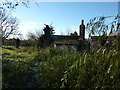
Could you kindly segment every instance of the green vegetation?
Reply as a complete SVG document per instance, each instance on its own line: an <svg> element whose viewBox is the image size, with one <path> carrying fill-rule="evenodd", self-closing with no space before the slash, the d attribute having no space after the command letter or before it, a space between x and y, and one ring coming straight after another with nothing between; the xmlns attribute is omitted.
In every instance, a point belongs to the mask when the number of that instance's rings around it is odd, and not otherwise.
<svg viewBox="0 0 120 90"><path fill-rule="evenodd" d="M62 41L56 41L53 43L60 44L78 44L78 41L76 40L64 40Z"/></svg>
<svg viewBox="0 0 120 90"><path fill-rule="evenodd" d="M19 49L17 49L13 47L4 47L2 51L3 59L2 57L3 67L3 74L2 72L3 80L3 88L28 88L32 87L39 88L83 88L90 89L90 90L94 88L97 89L104 89L111 88L116 89L120 88L120 54L118 50L110 50L102 48L98 49L91 50L90 52L84 52L78 53L80 52L74 52L70 50L65 50L50 48L45 49L41 49L33 47L22 47Z"/></svg>

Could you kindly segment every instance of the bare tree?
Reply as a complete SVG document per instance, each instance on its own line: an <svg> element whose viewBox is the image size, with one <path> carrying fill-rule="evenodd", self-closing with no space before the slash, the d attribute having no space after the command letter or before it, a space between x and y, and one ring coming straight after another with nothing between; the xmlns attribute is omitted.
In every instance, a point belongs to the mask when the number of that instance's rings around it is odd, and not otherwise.
<svg viewBox="0 0 120 90"><path fill-rule="evenodd" d="M30 32L27 34L28 40L35 40L36 41L38 37L37 35L31 32Z"/></svg>
<svg viewBox="0 0 120 90"><path fill-rule="evenodd" d="M6 39L7 38L11 35L15 35L18 34L18 30L16 29L18 29L18 25L19 23L16 17L13 17L10 15L4 10L0 10L0 31L2 31L2 39Z"/></svg>
<svg viewBox="0 0 120 90"><path fill-rule="evenodd" d="M27 36L28 38L28 40L33 40L37 41L39 37L41 37L43 34L42 30L36 30L35 33L31 32L28 32Z"/></svg>
<svg viewBox="0 0 120 90"><path fill-rule="evenodd" d="M20 5L24 6L28 8L29 7L29 3L32 2L34 2L38 8L40 8L39 3L38 5L37 0L2 0L4 1L0 1L0 8L5 9L12 10L16 9L16 7Z"/></svg>
<svg viewBox="0 0 120 90"><path fill-rule="evenodd" d="M42 37L43 33L41 29L41 31L39 30L40 31L36 30L35 33L31 32L28 32L27 36L28 40L27 38L27 44L32 46L36 46L39 42L39 39Z"/></svg>
<svg viewBox="0 0 120 90"><path fill-rule="evenodd" d="M0 8L3 9L7 9L11 10L15 9L19 4L20 6L20 4L25 6L28 7L29 6L29 2L33 0L4 0L0 2Z"/></svg>

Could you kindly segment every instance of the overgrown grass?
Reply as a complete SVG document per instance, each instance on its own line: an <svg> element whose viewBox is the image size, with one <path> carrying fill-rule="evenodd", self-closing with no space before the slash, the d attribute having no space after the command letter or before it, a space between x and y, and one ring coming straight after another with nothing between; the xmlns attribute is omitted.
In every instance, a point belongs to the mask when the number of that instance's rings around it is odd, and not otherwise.
<svg viewBox="0 0 120 90"><path fill-rule="evenodd" d="M25 87L26 83L32 74L29 69L32 63L36 68L36 73L37 71L34 84L35 82L37 88L78 88L95 89L105 89L109 88L116 89L120 88L120 52L116 50L110 50L102 48L100 49L92 50L89 52L84 52L78 53L80 52L74 52L70 50L66 51L59 49L50 48L46 49L40 49L32 47L30 47L24 48L23 46L23 48L11 50L3 48L2 52L3 56L3 88L8 87Z"/></svg>
<svg viewBox="0 0 120 90"><path fill-rule="evenodd" d="M33 62L31 61L32 59L32 54L34 54L34 53L30 47L26 48L17 49L13 47L5 47L7 48L3 48L2 51L2 72L3 70L2 74L3 78L2 76L3 83L2 84L3 88L13 88L22 87L26 87L24 86L29 79L29 78L31 74L30 70L29 69L30 65L29 67L29 63Z"/></svg>
<svg viewBox="0 0 120 90"><path fill-rule="evenodd" d="M82 58L80 58L72 64L66 72L66 73L62 79L62 83L63 81L61 88L80 88L93 89L105 89L109 88L114 89L119 89L120 87L120 57L120 53L118 51L114 50L99 49L98 51L94 50L90 52L83 55L82 54Z"/></svg>

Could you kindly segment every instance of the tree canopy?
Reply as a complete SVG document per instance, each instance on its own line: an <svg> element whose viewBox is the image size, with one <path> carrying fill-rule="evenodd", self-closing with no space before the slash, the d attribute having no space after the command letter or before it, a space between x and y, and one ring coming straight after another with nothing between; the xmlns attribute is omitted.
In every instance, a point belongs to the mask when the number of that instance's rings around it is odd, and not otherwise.
<svg viewBox="0 0 120 90"><path fill-rule="evenodd" d="M45 26L43 29L45 35L49 36L50 35L54 34L55 32L53 31L55 31L53 26L51 25L44 24Z"/></svg>

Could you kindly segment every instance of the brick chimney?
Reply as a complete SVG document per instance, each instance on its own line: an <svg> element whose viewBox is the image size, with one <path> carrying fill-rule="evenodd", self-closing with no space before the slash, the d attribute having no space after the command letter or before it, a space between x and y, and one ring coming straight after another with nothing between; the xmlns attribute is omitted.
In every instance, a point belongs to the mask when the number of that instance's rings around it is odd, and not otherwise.
<svg viewBox="0 0 120 90"><path fill-rule="evenodd" d="M79 32L80 38L82 38L84 41L85 37L85 29L84 20L81 20L81 24L79 28Z"/></svg>

